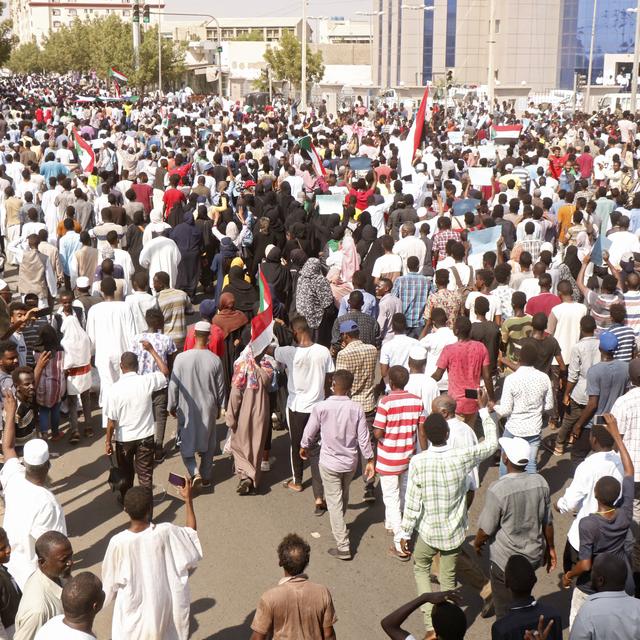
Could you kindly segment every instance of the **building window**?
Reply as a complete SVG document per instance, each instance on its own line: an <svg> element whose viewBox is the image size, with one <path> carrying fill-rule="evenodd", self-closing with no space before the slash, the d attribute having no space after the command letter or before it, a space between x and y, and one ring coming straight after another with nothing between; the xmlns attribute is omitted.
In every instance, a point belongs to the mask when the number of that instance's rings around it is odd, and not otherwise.
<svg viewBox="0 0 640 640"><path fill-rule="evenodd" d="M403 5L400 1L398 9L398 19L397 42L397 47L398 55L397 53L396 74L396 84L400 84L400 77L402 42L402 27L403 9Z"/></svg>
<svg viewBox="0 0 640 640"><path fill-rule="evenodd" d="M423 45L422 85L433 79L433 47L434 25L434 10L424 12ZM428 6L433 6L433 0L432 0L431 5L425 5Z"/></svg>
<svg viewBox="0 0 640 640"><path fill-rule="evenodd" d="M56 28L60 28L61 26L61 22L59 21L54 21L53 23L53 27Z"/></svg>
<svg viewBox="0 0 640 640"><path fill-rule="evenodd" d="M447 0L447 12L446 33L445 56L445 67L455 67L456 30L457 12L457 0Z"/></svg>
<svg viewBox="0 0 640 640"><path fill-rule="evenodd" d="M75 9L68 9L67 11L68 15L72 16L76 16L77 14L77 10Z"/></svg>
<svg viewBox="0 0 640 640"><path fill-rule="evenodd" d="M500 19L496 19L495 22L495 26L494 30L495 34L499 34L500 32Z"/></svg>
<svg viewBox="0 0 640 640"><path fill-rule="evenodd" d="M55 16L60 16L61 14L61 10L59 9L53 9L52 11L52 15Z"/></svg>
<svg viewBox="0 0 640 640"><path fill-rule="evenodd" d="M123 10L123 17L129 17L130 15L130 11L128 10Z"/></svg>

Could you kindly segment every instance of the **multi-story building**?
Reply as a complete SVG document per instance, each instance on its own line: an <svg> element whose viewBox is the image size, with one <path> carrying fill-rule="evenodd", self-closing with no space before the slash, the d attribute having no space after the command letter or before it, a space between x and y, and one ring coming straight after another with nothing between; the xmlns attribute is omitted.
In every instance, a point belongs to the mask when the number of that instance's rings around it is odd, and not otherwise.
<svg viewBox="0 0 640 640"><path fill-rule="evenodd" d="M18 38L20 44L31 42L42 43L44 38L61 27L70 24L75 20L88 20L98 17L114 14L126 21L131 21L133 4L131 0L101 0L97 1L85 0L64 0L60 1L32 0L10 0L9 7L13 28L13 32ZM151 10L151 23L157 22L157 15L152 14L165 6L161 0L153 0L147 3Z"/></svg>
<svg viewBox="0 0 640 640"><path fill-rule="evenodd" d="M504 85L525 84L535 89L572 88L575 70L587 69L594 5L596 1L595 33L592 83L603 74L605 53L629 53L634 47L635 14L626 11L638 4L633 0L372 0L372 22L373 30L372 71L374 83L382 87L395 87L403 85L422 85L443 76L450 68L457 82L486 84L488 80L490 12L493 3L494 27L494 79Z"/></svg>

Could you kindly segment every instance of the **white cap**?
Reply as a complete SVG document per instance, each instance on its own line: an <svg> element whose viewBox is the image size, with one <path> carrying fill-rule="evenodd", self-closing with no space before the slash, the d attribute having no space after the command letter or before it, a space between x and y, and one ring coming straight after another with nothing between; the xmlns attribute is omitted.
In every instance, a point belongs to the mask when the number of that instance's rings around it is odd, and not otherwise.
<svg viewBox="0 0 640 640"><path fill-rule="evenodd" d="M49 459L49 448L47 442L42 439L32 439L25 444L23 450L23 459L24 463L33 466L38 466L46 463Z"/></svg>
<svg viewBox="0 0 640 640"><path fill-rule="evenodd" d="M9 286L7 282L5 280L1 279L0 280L0 291L7 289Z"/></svg>
<svg viewBox="0 0 640 640"><path fill-rule="evenodd" d="M88 288L90 285L90 281L88 277L84 276L81 276L77 278L76 283L76 287L79 288Z"/></svg>
<svg viewBox="0 0 640 640"><path fill-rule="evenodd" d="M507 171L512 171L513 169L513 165L511 164L508 164L504 166Z"/></svg>
<svg viewBox="0 0 640 640"><path fill-rule="evenodd" d="M264 254L266 258L269 254L271 250L275 248L275 245L271 244L270 244L265 247L265 251Z"/></svg>
<svg viewBox="0 0 640 640"><path fill-rule="evenodd" d="M419 163L415 166L415 170L418 172L423 172L427 169L426 168L424 163Z"/></svg>
<svg viewBox="0 0 640 640"><path fill-rule="evenodd" d="M211 323L210 323L206 321L202 320L195 323L195 331L198 332L209 333L211 329Z"/></svg>
<svg viewBox="0 0 640 640"><path fill-rule="evenodd" d="M511 438L507 437L499 438L499 443L506 456L512 464L522 467L528 463L530 454L530 447L529 442L522 438L516 437Z"/></svg>
<svg viewBox="0 0 640 640"><path fill-rule="evenodd" d="M417 345L412 347L409 353L410 358L415 361L419 361L426 360L427 356L427 352L425 348L421 345Z"/></svg>

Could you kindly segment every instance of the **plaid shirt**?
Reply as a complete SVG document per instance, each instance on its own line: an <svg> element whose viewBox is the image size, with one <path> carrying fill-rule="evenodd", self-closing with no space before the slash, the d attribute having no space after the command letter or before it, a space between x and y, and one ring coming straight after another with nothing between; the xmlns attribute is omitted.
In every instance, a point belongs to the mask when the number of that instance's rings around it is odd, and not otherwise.
<svg viewBox="0 0 640 640"><path fill-rule="evenodd" d="M464 448L453 448L448 444L440 447L432 446L412 458L409 468L402 527L404 537L408 539L416 528L423 541L434 548L445 551L458 548L465 539L467 523L467 508L466 504L467 478L470 471L497 449L497 424L485 408L481 412L485 437L484 441L472 447Z"/></svg>
<svg viewBox="0 0 640 640"><path fill-rule="evenodd" d="M532 257L532 262L535 263L537 262L541 251L542 241L538 239L530 237L524 237L526 238L519 243L522 248L523 253L525 251L530 253Z"/></svg>
<svg viewBox="0 0 640 640"><path fill-rule="evenodd" d="M352 388L351 399L361 405L365 413L371 412L376 408L375 387L376 382L375 373L378 357L378 350L372 345L365 344L360 340L354 340L337 353L336 370L343 369L350 371L354 377Z"/></svg>
<svg viewBox="0 0 640 640"><path fill-rule="evenodd" d="M427 297L429 284L429 280L426 276L416 273L408 273L396 279L392 291L393 295L399 298L402 305L402 309L407 321L407 326L411 328L423 326L423 313L425 308Z"/></svg>
<svg viewBox="0 0 640 640"><path fill-rule="evenodd" d="M64 357L64 351L60 350L52 353L52 357L43 370L36 393L36 398L38 405L49 408L54 406L61 401L63 395L66 388L66 380L63 367Z"/></svg>
<svg viewBox="0 0 640 640"><path fill-rule="evenodd" d="M615 417L626 447L634 465L635 472L635 483L640 482L640 431L638 427L640 424L640 388L635 387L619 398L615 402L611 410L611 414Z"/></svg>
<svg viewBox="0 0 640 640"><path fill-rule="evenodd" d="M452 239L456 241L460 241L460 234L451 230L443 230L445 231L440 231L434 234L432 241L432 255L435 263L446 258L446 245L448 241Z"/></svg>

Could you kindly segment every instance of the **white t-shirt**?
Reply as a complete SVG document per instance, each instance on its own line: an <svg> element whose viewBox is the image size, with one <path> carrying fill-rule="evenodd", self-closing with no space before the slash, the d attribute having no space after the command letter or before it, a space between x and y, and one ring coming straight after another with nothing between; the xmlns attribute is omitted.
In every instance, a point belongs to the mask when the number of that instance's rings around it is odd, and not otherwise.
<svg viewBox="0 0 640 640"><path fill-rule="evenodd" d="M484 294L480 292L471 292L468 296L465 303L465 307L469 312L469 318L472 323L479 321L475 313L474 308L475 300L479 297L485 297L489 302L489 311L486 316L487 320L493 321L495 316L500 310L500 302L496 295L490 294Z"/></svg>
<svg viewBox="0 0 640 640"><path fill-rule="evenodd" d="M529 301L531 298L540 294L540 288L538 278L531 277L533 278L527 278L523 280L517 290L524 293Z"/></svg>
<svg viewBox="0 0 640 640"><path fill-rule="evenodd" d="M390 340L383 344L380 353L380 363L388 365L389 367L399 365L408 368L409 353L412 348L420 343L417 340L406 335L396 335Z"/></svg>
<svg viewBox="0 0 640 640"><path fill-rule="evenodd" d="M63 622L64 615L59 615L47 621L39 630L33 640L96 640L96 636L73 629Z"/></svg>
<svg viewBox="0 0 640 640"><path fill-rule="evenodd" d="M458 274L462 287L468 286L471 273L471 267L463 263L455 263L453 266L448 268L449 274L449 282L447 288L449 290L454 291L459 288L455 277L452 268L454 268ZM473 280L471 283L471 287L475 286Z"/></svg>
<svg viewBox="0 0 640 640"><path fill-rule="evenodd" d="M556 319L556 326L553 334L560 346L564 362L569 364L571 353L571 349L580 339L580 319L585 316L587 312L585 305L577 302L563 302L551 309L551 313Z"/></svg>
<svg viewBox="0 0 640 640"><path fill-rule="evenodd" d="M409 380L404 390L421 398L424 409L423 416L428 416L431 412L431 405L434 399L440 395L437 382L429 375L425 373L410 373Z"/></svg>
<svg viewBox="0 0 640 640"><path fill-rule="evenodd" d="M437 362L444 347L458 341L451 329L445 326L437 329L420 340L420 344L427 349L427 360L425 370L426 375L432 375L435 371L437 367ZM445 371L441 379L437 383L439 390L445 392L448 388L448 373Z"/></svg>
<svg viewBox="0 0 640 640"><path fill-rule="evenodd" d="M393 254L385 254L376 259L372 271L372 276L375 278L379 278L382 274L397 273L402 273L402 259L399 255Z"/></svg>
<svg viewBox="0 0 640 640"><path fill-rule="evenodd" d="M325 399L325 382L326 374L334 371L335 367L328 349L320 344L313 344L308 347L285 346L276 348L274 354L275 359L286 366L288 371L288 393L287 408L293 411L305 413L310 413L314 405Z"/></svg>

